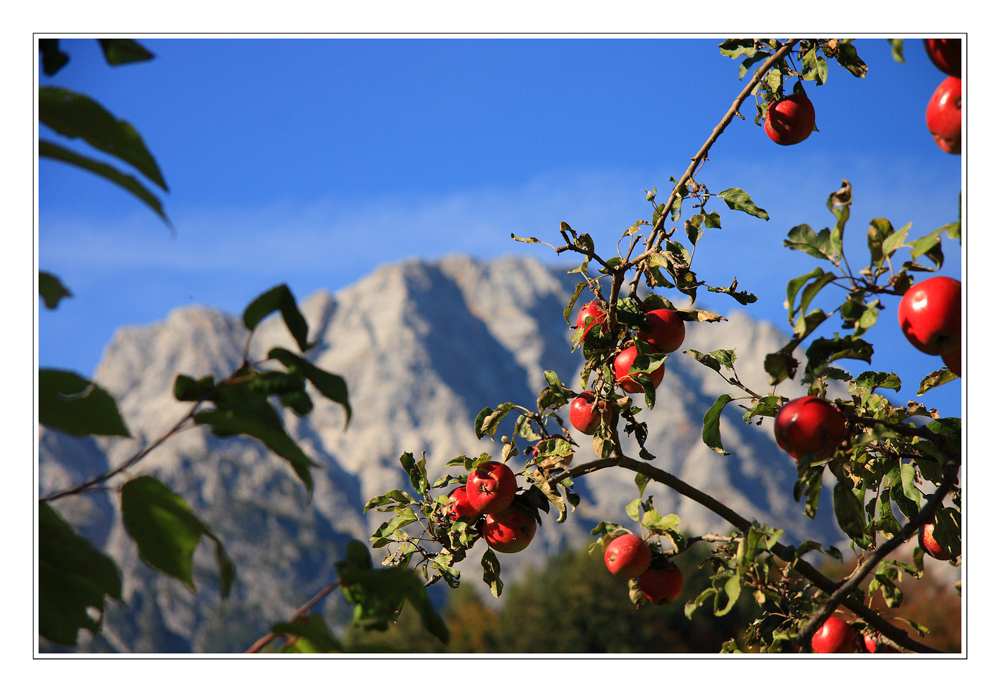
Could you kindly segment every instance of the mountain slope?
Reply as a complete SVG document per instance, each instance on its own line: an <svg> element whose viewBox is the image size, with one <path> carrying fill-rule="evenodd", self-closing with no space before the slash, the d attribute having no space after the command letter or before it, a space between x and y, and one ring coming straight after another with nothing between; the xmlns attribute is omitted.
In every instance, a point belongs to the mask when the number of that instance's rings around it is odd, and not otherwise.
<svg viewBox="0 0 1000 692"><path fill-rule="evenodd" d="M571 332L562 315L578 278L529 259L509 257L487 262L451 256L438 262L411 261L384 267L339 293L317 292L299 303L314 339L322 343L308 355L317 365L346 378L354 414L346 430L343 408L319 398L308 418L285 417L289 432L323 468L314 473L316 485L311 503L287 464L250 440L214 438L198 428L179 433L141 462L135 472L153 474L172 487L221 538L237 566L237 581L228 602L219 603L213 553L206 545L196 552L196 593L143 565L117 517L114 498L73 499L80 506L70 518L124 567L126 606L111 605L103 637L90 644L91 649L140 652L241 651L336 577L332 567L349 537L367 539L385 515L360 512L368 498L409 484L397 460L403 452L426 453L430 477L444 475L444 464L455 456L498 452L498 445L474 435L473 422L480 409L509 401L531 406L544 385L543 370L554 370L569 387L577 388L581 356L569 350ZM224 376L239 364L247 335L239 319L206 307L187 307L173 311L162 324L121 329L108 346L95 379L113 394L135 439L78 440L43 430L39 463L43 494L120 463L171 427L188 409L171 398L175 374ZM795 463L774 444L771 428L745 425L734 402L723 415L722 434L728 457L713 452L701 441L702 417L721 393L737 393L716 373L679 351L670 357L655 409L640 415L650 426L646 448L656 456L654 463L751 518L785 529L788 541L838 539L831 508L825 503L815 521L805 520L791 496ZM576 481L584 501L562 526L548 515L529 550L501 558L505 580L568 544L588 542L590 529L603 518L630 524L623 509L636 495L632 472L611 468ZM690 323L684 349L736 348L740 379L756 392L769 389L761 367L765 355L785 343L781 332L734 311L724 323ZM676 512L686 532L728 531L728 523L669 489L650 486L660 513ZM271 318L257 329L250 352L258 358L275 345L295 348L281 320ZM344 600L331 595L324 610L333 621L348 613ZM464 564L467 582L478 583L479 547ZM589 438L579 435L578 462L591 458ZM796 396L794 384L779 393Z"/></svg>

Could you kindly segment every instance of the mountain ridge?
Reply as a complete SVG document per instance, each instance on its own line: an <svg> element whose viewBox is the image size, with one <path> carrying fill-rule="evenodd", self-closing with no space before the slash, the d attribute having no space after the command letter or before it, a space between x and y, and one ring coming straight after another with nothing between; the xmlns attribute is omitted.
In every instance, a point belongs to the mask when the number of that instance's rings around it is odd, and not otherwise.
<svg viewBox="0 0 1000 692"><path fill-rule="evenodd" d="M136 472L155 475L184 497L196 512L222 539L238 570L230 601L219 603L213 556L204 545L196 551L196 593L144 565L118 519L116 504L105 495L74 498L73 524L123 566L126 606L111 604L103 636L87 645L93 651L240 651L335 578L332 569L345 542L353 537L366 541L384 515L360 512L368 498L410 485L397 460L404 451L426 456L431 478L444 474L444 463L457 456L500 452L498 443L476 437L472 424L480 409L509 401L533 406L547 370L554 370L569 387L576 387L583 358L569 349L571 332L562 314L579 279L530 258L509 256L487 262L452 255L437 261L411 260L383 267L337 293L319 290L298 303L318 346L306 356L320 367L345 377L354 413L346 429L343 408L318 398L309 417L284 416L289 433L319 464L312 501L286 465L256 442L240 438L215 438L200 428L179 433L148 455ZM240 363L247 333L239 319L214 308L188 306L172 310L160 324L119 329L106 349L94 379L114 395L134 439L79 440L43 429L39 460L41 494L64 487L70 480L117 464L167 430L191 406L172 399L173 376L226 375ZM745 425L733 404L723 414L722 435L728 457L710 450L701 440L701 417L721 394L732 390L718 374L679 351L670 356L654 409L640 414L651 430L646 446L657 458L652 462L750 518L785 529L789 541L812 539L828 544L840 538L827 496L815 521L805 520L791 497L795 463L775 445L769 426ZM636 494L632 472L612 469L576 480L583 502L560 526L547 514L530 549L501 559L505 581L565 546L590 541L590 528L603 518L630 524L623 508ZM736 348L741 380L757 391L768 389L762 357L785 344L780 330L735 311L722 323L690 323L684 349ZM659 513L678 513L682 530L698 533L727 531L728 524L701 506L665 488L655 488ZM249 353L259 359L274 346L295 347L280 318L269 318L256 329ZM332 622L342 621L348 611L341 599L330 597L323 609ZM466 582L481 582L475 573L481 546L466 560ZM579 435L578 463L590 457L589 438ZM794 397L799 388L786 382L779 392Z"/></svg>

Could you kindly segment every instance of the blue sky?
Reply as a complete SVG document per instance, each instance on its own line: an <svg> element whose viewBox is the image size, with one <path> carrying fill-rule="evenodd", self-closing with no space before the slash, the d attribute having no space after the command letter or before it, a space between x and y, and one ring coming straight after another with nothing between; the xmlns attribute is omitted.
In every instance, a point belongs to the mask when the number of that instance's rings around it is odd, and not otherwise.
<svg viewBox="0 0 1000 692"><path fill-rule="evenodd" d="M118 326L159 322L175 307L198 302L238 313L257 293L285 281L300 299L321 288L340 289L389 261L463 253L484 258L527 252L548 263L557 260L549 248L514 243L511 233L557 243L560 220L595 236L599 251L609 255L622 230L651 213L643 190L657 187L664 197L741 89L737 62L719 54L719 38L352 38L154 38L140 41L156 55L154 61L110 68L92 39L62 40L72 60L57 76L38 80L89 94L140 131L171 188L162 198L176 234L129 194L88 173L48 160L38 165L38 267L57 274L75 294L55 311L38 310L38 364L91 374ZM865 264L867 221L882 215L899 228L912 221L911 239L957 219L963 160L940 151L927 132L923 114L931 94L943 79L915 37L904 41L905 64L895 62L884 37L855 42L870 71L860 80L832 64L828 84L805 83L817 112L817 131L800 145L779 148L754 123L751 102L717 142L699 179L714 191L741 186L772 218L767 222L716 205L723 228L705 235L695 255L694 268L710 285L725 286L733 279L760 297L750 314L786 327L785 284L819 262L781 247L789 228L805 222L818 231L834 222L825 205L826 196L848 178L856 197L846 236L854 269ZM899 334L892 297L871 336L877 351L871 367L898 372L905 383L899 398L914 398L920 379L940 362L913 350ZM960 414L961 385L952 382L922 397L948 415ZM961 247L948 239L944 274L962 278ZM738 303L708 294L702 305L726 313Z"/></svg>

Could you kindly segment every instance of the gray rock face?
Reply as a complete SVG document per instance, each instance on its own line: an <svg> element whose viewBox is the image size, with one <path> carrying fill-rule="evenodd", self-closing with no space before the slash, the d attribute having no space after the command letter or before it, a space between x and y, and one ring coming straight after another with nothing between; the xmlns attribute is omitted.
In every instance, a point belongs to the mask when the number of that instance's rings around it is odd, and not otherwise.
<svg viewBox="0 0 1000 692"><path fill-rule="evenodd" d="M125 605L112 604L102 636L86 646L95 651L158 652L230 652L243 650L336 577L334 567L344 544L353 537L365 540L386 516L360 510L370 497L410 485L398 462L401 453L426 454L431 478L445 474L445 462L459 455L498 454L498 444L476 438L472 424L480 409L509 401L532 407L544 383L543 370L554 370L568 387L579 389L580 354L570 352L570 333L562 314L578 278L529 259L510 257L487 262L451 256L438 262L413 261L384 267L339 293L318 292L299 303L314 339L322 343L307 355L319 366L346 378L354 414L347 430L342 408L315 395L316 409L304 419L286 415L287 430L323 468L316 472L312 502L286 463L255 442L240 438L216 438L197 428L178 433L144 459L133 471L156 476L184 498L221 539L237 567L237 581L229 600L220 603L212 546L202 545L196 553L196 593L143 564L121 524L114 493L60 501L56 509L123 566ZM189 408L171 396L176 374L225 376L239 364L248 334L239 319L208 307L176 309L161 324L121 329L108 346L95 379L115 396L134 439L78 440L44 429L40 447L41 493L63 488L118 464L167 431ZM736 401L727 407L721 429L727 457L710 450L701 440L702 417L721 393L740 394L717 374L679 351L669 358L655 408L640 417L650 424L646 448L656 456L654 463L752 519L785 529L787 541L834 542L839 536L828 501L813 522L805 519L791 497L795 463L775 445L770 425L745 425ZM568 544L583 544L596 523L604 518L630 524L623 509L637 495L632 472L613 468L577 480L583 501L563 525L546 515L532 546L522 553L501 557L505 581ZM689 323L684 349L736 348L739 378L754 391L768 391L762 358L785 342L780 331L734 311L724 323ZM659 513L678 513L684 532L729 531L726 521L669 489L650 485ZM274 346L295 347L281 320L273 317L258 327L250 351L258 359ZM341 621L349 609L336 594L326 600L325 615ZM479 547L464 564L467 582L478 583ZM592 458L589 438L579 435L578 462ZM796 396L796 386L787 384L779 393Z"/></svg>

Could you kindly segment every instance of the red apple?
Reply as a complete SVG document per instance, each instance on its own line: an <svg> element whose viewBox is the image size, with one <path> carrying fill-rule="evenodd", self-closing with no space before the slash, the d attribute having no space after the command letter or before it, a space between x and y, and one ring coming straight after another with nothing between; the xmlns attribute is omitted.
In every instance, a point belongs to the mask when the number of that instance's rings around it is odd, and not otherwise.
<svg viewBox="0 0 1000 692"><path fill-rule="evenodd" d="M624 579L630 579L640 576L649 569L653 557L650 548L642 538L634 534L624 534L615 538L608 544L604 554L605 563L610 572L617 577Z"/></svg>
<svg viewBox="0 0 1000 692"><path fill-rule="evenodd" d="M830 615L813 636L811 641L813 652L826 654L837 653L855 653L857 649L856 639L857 635L854 629L842 619L835 615Z"/></svg>
<svg viewBox="0 0 1000 692"><path fill-rule="evenodd" d="M918 542L923 550L934 559L945 561L951 560L961 555L961 550L954 556L950 554L934 539L933 532L934 526L933 522L927 522L918 533Z"/></svg>
<svg viewBox="0 0 1000 692"><path fill-rule="evenodd" d="M586 304L580 309L577 316L576 325L577 328L584 328L584 336L596 325L604 325L607 320L607 310L603 303L598 301L594 301ZM587 324L587 318L592 318L591 322ZM605 327L602 326L598 333L603 331Z"/></svg>
<svg viewBox="0 0 1000 692"><path fill-rule="evenodd" d="M469 502L467 494L467 486L461 486L454 489L449 495L450 500L447 511L446 516L453 521L463 517L469 524L481 515L481 512L475 510Z"/></svg>
<svg viewBox="0 0 1000 692"><path fill-rule="evenodd" d="M962 355L961 346L953 351L946 353L941 356L944 363L956 376L961 377L962 363Z"/></svg>
<svg viewBox="0 0 1000 692"><path fill-rule="evenodd" d="M682 571L675 565L669 562L659 567L650 567L638 577L637 584L639 588L649 601L657 605L667 604L675 600L682 590L684 581Z"/></svg>
<svg viewBox="0 0 1000 692"><path fill-rule="evenodd" d="M600 402L596 407L594 406L595 396L592 391L584 391L571 402L570 409L570 423L583 434L592 435L598 430L602 417L606 423L610 422L611 416L604 402Z"/></svg>
<svg viewBox="0 0 1000 692"><path fill-rule="evenodd" d="M630 369L638 354L638 352L635 346L629 346L618 354L614 361L614 366L615 376L619 383L626 392L635 393L639 393L643 392L643 388L636 379L628 374ZM665 373L665 367L662 363L659 368L648 374L652 381L654 388L658 387Z"/></svg>
<svg viewBox="0 0 1000 692"><path fill-rule="evenodd" d="M776 441L779 446L797 460L810 453L815 453L817 461L830 457L847 435L846 419L832 403L815 396L807 396L790 401L779 410L775 418L774 431Z"/></svg>
<svg viewBox="0 0 1000 692"><path fill-rule="evenodd" d="M537 522L530 512L519 504L514 503L505 510L496 514L487 514L483 525L482 534L487 543L493 550L503 553L516 553L526 548L535 534L537 527Z"/></svg>
<svg viewBox="0 0 1000 692"><path fill-rule="evenodd" d="M686 328L684 322L675 311L667 309L658 309L645 313L650 325L649 332L639 331L638 338L648 343L657 351L667 353L676 351L681 345L685 337Z"/></svg>
<svg viewBox="0 0 1000 692"><path fill-rule="evenodd" d="M961 78L962 40L955 38L950 39L924 39L923 43L926 51L933 64L944 73L952 77Z"/></svg>
<svg viewBox="0 0 1000 692"><path fill-rule="evenodd" d="M961 154L962 119L961 114L962 107L961 100L962 79L955 77L947 77L937 88L929 101L926 111L926 120L927 126L935 141L941 149L950 154Z"/></svg>
<svg viewBox="0 0 1000 692"><path fill-rule="evenodd" d="M508 508L513 501L517 490L516 478L512 470L502 463L494 462L486 462L475 468L469 475L466 486L468 502L475 511L485 514L497 514Z"/></svg>
<svg viewBox="0 0 1000 692"><path fill-rule="evenodd" d="M809 137L815 126L815 111L813 105L804 93L793 93L792 95L770 104L765 114L764 127L766 133L773 141L780 145L791 145L799 143Z"/></svg>
<svg viewBox="0 0 1000 692"><path fill-rule="evenodd" d="M898 309L898 320L903 333L915 348L929 355L941 355L955 350L961 346L962 322L962 297L961 282L949 277L937 276L914 285L904 294Z"/></svg>

